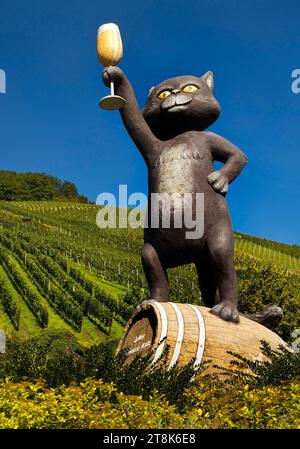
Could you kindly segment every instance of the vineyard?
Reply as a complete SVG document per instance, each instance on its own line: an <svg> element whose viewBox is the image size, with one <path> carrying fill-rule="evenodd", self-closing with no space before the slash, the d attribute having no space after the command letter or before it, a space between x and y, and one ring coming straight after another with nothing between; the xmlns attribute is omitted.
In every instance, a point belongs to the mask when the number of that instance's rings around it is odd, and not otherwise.
<svg viewBox="0 0 300 449"><path fill-rule="evenodd" d="M142 245L142 229L99 229L95 223L99 206L90 204L42 201L37 202L0 202L0 329L4 328L7 333L19 333L22 337L34 336L43 328L65 329L75 333L81 343L89 345L120 336L124 325L138 303L147 297L147 285L142 271L139 255ZM290 320L295 320L295 307L300 307L298 297L299 290L300 256L299 247L235 233L236 260L242 311L254 311L263 304L276 303L287 308L287 318L281 330L283 336L291 326ZM195 269L192 265L170 270L171 298L175 301L201 304Z"/></svg>

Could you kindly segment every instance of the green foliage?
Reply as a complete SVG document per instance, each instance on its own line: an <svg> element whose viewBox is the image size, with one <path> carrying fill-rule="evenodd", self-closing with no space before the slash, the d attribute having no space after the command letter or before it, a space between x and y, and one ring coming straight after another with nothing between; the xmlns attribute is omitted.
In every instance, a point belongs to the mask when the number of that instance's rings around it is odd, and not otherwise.
<svg viewBox="0 0 300 449"><path fill-rule="evenodd" d="M20 271L16 269L16 267L6 250L2 247L0 254L0 261L11 281L15 288L20 294L34 315L37 321L41 327L47 327L48 321L48 313L44 306L42 305L39 297L30 287L26 279Z"/></svg>
<svg viewBox="0 0 300 449"><path fill-rule="evenodd" d="M0 279L0 303L5 311L9 317L16 331L17 330L19 329L20 314L20 310L7 286L6 288L6 283L4 279Z"/></svg>
<svg viewBox="0 0 300 449"><path fill-rule="evenodd" d="M148 289L141 265L139 254L143 244L142 229L98 229L95 222L99 207L91 204L70 203L47 201L41 202L4 202L0 204L0 237L1 243L9 253L12 260L16 260L28 278L44 300L44 304L48 307L48 312L60 317L77 332L84 336L81 326L87 324L93 334L92 342L99 338L105 339L117 325L119 334L124 324L132 314L137 304L148 297ZM300 326L299 276L296 268L293 272L278 268L277 262L266 264L263 250L258 258L250 257L247 244L242 252L237 244L235 252L240 298L240 308L243 313L256 313L272 303L283 307L284 317L277 330L281 337L288 340L292 331ZM189 265L168 270L171 289L171 301L184 302L202 305L195 267ZM236 240L251 243L247 236L236 234ZM273 252L281 257L283 253L273 248ZM291 250L287 244L286 249L287 253Z"/></svg>
<svg viewBox="0 0 300 449"><path fill-rule="evenodd" d="M31 382L25 381L17 383L7 379L0 381L0 428L73 429L71 428L130 429L197 429L223 428L236 429L270 429L299 428L300 424L299 410L300 404L300 383L292 383L278 387L265 387L261 389L250 389L248 385L231 387L220 383L201 382L182 392L188 405L184 410L178 411L175 406L169 403L164 396L154 390L148 400L136 395L127 395L119 391L115 385L98 380L88 379L78 385L63 386L49 389L43 381Z"/></svg>
<svg viewBox="0 0 300 449"><path fill-rule="evenodd" d="M6 353L0 355L0 378L10 377L17 381L26 378L32 380L43 378L46 380L49 386L54 386L64 384L68 384L73 381L78 381L83 378L84 373L82 355L83 351L73 334L62 331L46 330L41 332L38 336L28 340L19 339L17 337L7 340L7 344Z"/></svg>
<svg viewBox="0 0 300 449"><path fill-rule="evenodd" d="M235 235L237 239L247 240L248 242L252 242L265 248L269 248L287 255L297 257L299 260L300 256L300 247L297 245L290 245L266 239L253 236L247 234L243 234L236 232Z"/></svg>
<svg viewBox="0 0 300 449"><path fill-rule="evenodd" d="M125 353L114 356L115 346L111 343L84 349L69 332L43 330L39 336L28 341L8 340L8 352L0 355L0 428L187 428L300 428L300 385L295 376L299 376L299 362L287 353L277 355L265 345L265 351L274 364L266 363L259 365L239 359L232 366L239 369L239 373L228 381L211 375L197 377L191 382L194 372L192 364L181 368L176 366L168 371L165 362L166 352L158 364L149 367L149 357L144 358L138 357L129 366L124 363ZM240 375L245 367L256 370L256 376Z"/></svg>
<svg viewBox="0 0 300 449"><path fill-rule="evenodd" d="M175 407L169 404L166 399L154 391L150 401L145 401L139 396L130 396L118 391L113 384L105 384L100 380L94 380L88 379L79 385L64 386L54 389L48 389L42 381L34 383L27 382L13 383L8 379L0 383L0 429L7 428L63 429L86 428L110 429L145 428L177 428L182 426L184 421L176 411Z"/></svg>
<svg viewBox="0 0 300 449"><path fill-rule="evenodd" d="M112 342L97 345L87 348L80 345L72 334L66 332L43 330L38 336L28 340L23 340L16 338L8 339L7 346L7 352L0 357L0 378L12 377L15 381L20 381L25 378L33 381L42 377L51 387L83 381L87 377L102 379L108 383L113 382L119 390L126 394L135 395L140 395L147 400L155 389L180 410L186 406L185 398L181 393L192 386L195 381L199 380L199 375L208 382L216 382L214 375L205 374L205 370L208 364L203 365L195 380L193 362L183 367L175 366L168 370L169 349L168 345L157 363L152 363L152 352L143 357L136 357L130 364L126 364L126 355L124 351L115 355L116 343ZM300 376L300 357L283 346L276 351L272 350L266 342L262 342L262 352L266 357L265 361L252 361L242 357L238 353L229 352L232 356L231 368L219 368L226 383L233 386L249 384L251 388L260 388L268 386L279 386L284 383L297 380Z"/></svg>
<svg viewBox="0 0 300 449"><path fill-rule="evenodd" d="M101 328L105 332L109 332L112 322L112 312L122 310L123 306L105 294L98 286L92 287L92 293L86 290L75 280L64 271L56 261L45 255L41 251L38 247L32 247L24 240L15 241L6 236L1 235L0 239L1 243L7 248L2 250L5 255L9 249L18 259L18 261L29 274L32 279L36 284L40 292L63 318L68 323L76 330L80 331L83 319L83 315L87 316ZM56 281L52 283L48 280L52 277ZM11 277L15 275L12 267ZM65 269L65 264L61 266ZM77 272L74 269L72 273ZM84 281L80 282L85 285Z"/></svg>
<svg viewBox="0 0 300 449"><path fill-rule="evenodd" d="M76 186L72 183L68 181L62 181L56 177L51 176L43 173L17 173L13 171L0 171L0 200L13 201L35 201L59 199L83 202L87 202L87 198L85 196L79 195Z"/></svg>
<svg viewBox="0 0 300 449"><path fill-rule="evenodd" d="M137 359L129 366L124 363L124 353L114 356L115 342L86 347L79 344L70 328L61 321L71 332L53 330L49 317L49 329L42 330L38 336L25 340L8 335L8 351L0 356L0 419L0 427L33 428L131 428L143 427L152 428L274 428L299 428L299 356L283 349L281 353L263 347L270 362L261 363L242 359L233 353L231 376L226 376L226 382L207 376L190 381L193 375L192 363L183 369L176 366L167 372L164 354L159 364L149 367L149 357ZM117 324L120 328L133 312L136 304L147 298L148 292L139 257L142 241L142 229L98 229L95 224L98 206L68 202L4 202L0 204L0 252L3 283L0 279L0 315L6 313L16 330L22 321L22 314L32 313L43 327L44 323L34 306L46 308L50 316L59 316L75 330L80 338L92 323L97 332L100 328L108 334ZM244 239L247 245L241 247L237 244L235 253L240 295L240 307L243 313L254 313L273 303L283 307L284 316L277 332L287 341L292 331L300 326L299 278L296 265L290 272L279 268L278 259L284 264L284 256L298 258L298 247L267 242L236 234L236 239ZM172 301L201 304L195 269L192 265L169 270ZM253 258L249 249L251 243L274 252L274 263L266 264L265 251L258 251ZM64 194L72 191L72 186L64 185ZM247 376L244 371L252 369L253 374ZM0 193L4 181L0 175ZM20 294L16 300L14 294L17 290ZM33 183L30 191L36 191Z"/></svg>
<svg viewBox="0 0 300 449"><path fill-rule="evenodd" d="M229 351L227 352L233 356L230 369L223 368L219 368L222 373L228 377L227 382L228 382L234 385L237 381L242 384L249 384L253 387L260 388L267 386L278 386L289 381L299 379L300 381L300 354L291 351L289 347L282 345L276 350L273 350L266 341L261 341L261 349L262 353L265 357L264 361L254 360L250 360L234 352Z"/></svg>
<svg viewBox="0 0 300 449"><path fill-rule="evenodd" d="M137 356L130 364L126 364L126 352L124 351L117 354L112 353L106 357L106 365L102 355L108 350L100 346L86 350L87 361L89 359L91 368L95 360L97 361L92 371L89 371L89 375L99 379L100 378L107 382L112 382L117 386L118 390L131 395L140 395L145 399L149 399L155 390L166 398L171 403L182 409L184 405L181 394L183 390L189 388L192 384L192 380L195 373L193 366L193 361L182 367L175 365L169 370L169 348L167 344L165 349L159 360L153 364L152 362L153 354L150 353L143 357ZM98 363L101 359L104 363Z"/></svg>
<svg viewBox="0 0 300 449"><path fill-rule="evenodd" d="M240 255L236 259L238 282L239 280L239 309L245 313L255 313L270 305L274 304L280 306L283 310L283 319L275 331L284 339L289 341L292 331L300 327L300 305L299 296L300 284L299 277L294 275L288 274L286 270L282 270L268 264L263 264L254 259Z"/></svg>
<svg viewBox="0 0 300 449"><path fill-rule="evenodd" d="M300 424L300 385L297 381L275 387L266 386L261 388L254 388L246 384L241 384L237 382L231 385L218 380L206 379L184 392L188 405L184 412L185 424L190 428L218 428L241 429L274 429L299 428Z"/></svg>
<svg viewBox="0 0 300 449"><path fill-rule="evenodd" d="M72 382L79 382L88 377L102 379L107 383L113 382L119 390L127 394L141 395L144 399L148 399L155 389L162 394L172 403L182 408L181 392L190 386L194 371L192 362L184 367L174 366L171 370L167 371L168 346L157 363L151 364L152 354L142 357L138 357L129 365L125 363L126 355L124 351L115 356L116 342L96 345L86 349L80 345L72 334L61 331L44 330L36 337L25 341L18 338L8 339L6 353L0 355L0 378L10 377L19 382L25 378L33 381L41 378L45 380L49 386L54 387L64 384L68 385Z"/></svg>

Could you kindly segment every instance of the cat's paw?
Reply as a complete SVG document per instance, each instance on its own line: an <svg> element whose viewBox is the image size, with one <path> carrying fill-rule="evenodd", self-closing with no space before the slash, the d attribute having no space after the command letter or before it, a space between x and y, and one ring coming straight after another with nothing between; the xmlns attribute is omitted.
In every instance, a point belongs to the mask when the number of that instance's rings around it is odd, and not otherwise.
<svg viewBox="0 0 300 449"><path fill-rule="evenodd" d="M239 321L239 314L236 306L232 303L227 301L223 301L212 308L210 312L215 315L219 316L221 318L226 321L230 321L238 323Z"/></svg>
<svg viewBox="0 0 300 449"><path fill-rule="evenodd" d="M112 81L116 87L121 84L125 77L124 73L119 67L113 66L109 66L104 69L102 73L102 76L104 84L108 87L110 87L110 82Z"/></svg>
<svg viewBox="0 0 300 449"><path fill-rule="evenodd" d="M212 186L213 189L219 193L226 193L228 190L228 180L226 176L220 171L215 171L211 173L210 173L207 178L208 183Z"/></svg>

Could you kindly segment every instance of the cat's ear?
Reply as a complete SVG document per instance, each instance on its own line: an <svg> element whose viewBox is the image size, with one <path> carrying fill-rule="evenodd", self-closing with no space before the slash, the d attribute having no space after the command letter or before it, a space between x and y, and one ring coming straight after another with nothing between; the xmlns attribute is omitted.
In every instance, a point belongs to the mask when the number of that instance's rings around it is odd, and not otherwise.
<svg viewBox="0 0 300 449"><path fill-rule="evenodd" d="M213 91L214 87L214 80L213 73L210 71L209 71L201 77L206 83L211 90Z"/></svg>
<svg viewBox="0 0 300 449"><path fill-rule="evenodd" d="M150 88L148 93L148 97L150 97L155 88L155 86L154 86Z"/></svg>

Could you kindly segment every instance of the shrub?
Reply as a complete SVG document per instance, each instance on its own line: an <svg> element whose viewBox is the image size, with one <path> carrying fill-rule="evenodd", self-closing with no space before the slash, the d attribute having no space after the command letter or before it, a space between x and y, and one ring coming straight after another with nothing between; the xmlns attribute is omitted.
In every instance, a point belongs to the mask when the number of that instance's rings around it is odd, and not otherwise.
<svg viewBox="0 0 300 449"><path fill-rule="evenodd" d="M300 428L300 384L298 382L276 387L267 387L252 389L247 385L241 385L237 383L234 385L225 384L219 381L205 381L185 392L186 400L190 405L185 411L184 415L186 425L195 428L248 428L252 429L285 428Z"/></svg>
<svg viewBox="0 0 300 449"><path fill-rule="evenodd" d="M68 384L73 381L80 381L84 374L82 355L82 349L73 334L58 330L44 330L36 337L25 341L15 337L7 340L7 346L6 353L0 355L0 378L10 377L16 380L21 380L25 378L32 380L44 378L50 387L63 384Z"/></svg>
<svg viewBox="0 0 300 449"><path fill-rule="evenodd" d="M276 330L276 332L285 340L288 342L294 329L300 328L300 306L299 295L300 285L299 276L288 274L286 270L279 269L268 264L264 264L250 257L239 255L236 259L239 290L239 308L242 313L256 313L273 304L279 306L283 309L283 318Z"/></svg>
<svg viewBox="0 0 300 449"><path fill-rule="evenodd" d="M223 375L228 377L227 382L233 384L237 381L242 384L249 384L255 387L278 386L286 382L300 378L300 354L291 351L288 347L281 345L277 350L273 350L267 342L261 340L261 349L262 353L265 357L265 361L254 360L254 361L241 356L240 354L234 352L228 351L233 357L231 361L231 369L219 368Z"/></svg>
<svg viewBox="0 0 300 449"><path fill-rule="evenodd" d="M221 378L211 375L197 377L191 382L194 373L192 363L184 367L175 366L167 372L168 346L159 363L149 368L150 355L144 358L138 357L129 365L124 364L125 356L124 352L114 357L115 343L84 348L78 343L72 334L61 331L42 330L39 336L26 341L8 339L8 351L0 357L0 428L208 428L296 428L300 426L300 403L299 356L283 348L279 351L273 351L265 342L262 349L270 360L262 363L249 361L233 353L231 376ZM241 375L245 368L252 369L253 374Z"/></svg>
<svg viewBox="0 0 300 449"><path fill-rule="evenodd" d="M118 389L127 394L141 395L146 399L150 397L155 389L172 403L180 408L182 404L181 392L191 385L190 381L194 373L192 362L184 367L174 366L169 372L167 368L168 346L158 363L149 369L151 354L145 357L138 357L129 365L125 364L125 353L122 352L115 356L116 343L112 342L85 348L80 345L72 334L63 331L43 330L37 337L23 341L17 338L8 339L6 353L0 355L0 378L10 377L17 382L25 378L31 380L44 379L47 385L54 387L64 384L69 385L72 381L77 383L89 377L97 379L102 379L106 382L114 382Z"/></svg>
<svg viewBox="0 0 300 449"><path fill-rule="evenodd" d="M114 384L105 384L101 381L87 380L77 386L62 386L56 389L48 389L42 381L34 383L25 382L19 383L13 383L7 379L0 383L0 428L49 428L53 429L62 428L161 428L172 428L182 425L183 420L177 412L174 406L169 405L165 399L155 392L149 401L145 401L139 396L128 396L118 392Z"/></svg>
<svg viewBox="0 0 300 449"><path fill-rule="evenodd" d="M180 413L158 392L154 391L147 401L136 395L127 395L119 391L113 383L105 384L100 380L88 379L78 385L64 386L49 390L43 381L15 383L8 379L0 381L0 428L36 428L40 429L75 428L103 428L107 429L148 428L160 429L191 428L300 428L299 410L300 406L300 383L292 383L279 387L265 387L261 389L250 389L248 385L234 387L206 380L182 392L188 406Z"/></svg>

